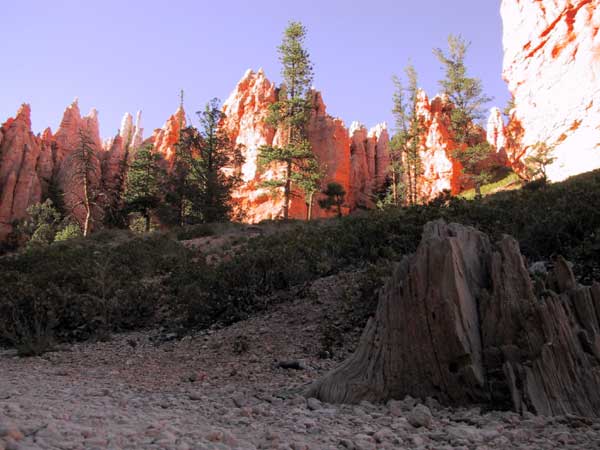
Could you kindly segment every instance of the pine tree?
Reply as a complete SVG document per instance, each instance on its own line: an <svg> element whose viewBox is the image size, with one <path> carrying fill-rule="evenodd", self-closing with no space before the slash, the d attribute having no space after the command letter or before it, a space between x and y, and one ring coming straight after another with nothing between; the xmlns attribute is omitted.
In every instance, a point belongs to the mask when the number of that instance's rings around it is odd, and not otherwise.
<svg viewBox="0 0 600 450"><path fill-rule="evenodd" d="M309 221L312 219L312 215L314 199L314 195L318 192L321 187L321 182L324 176L322 171L318 165L316 159L310 158L304 163L309 165L308 168L300 172L292 174L292 179L296 181L297 186L304 192L305 202L307 209L307 213L306 220Z"/></svg>
<svg viewBox="0 0 600 450"><path fill-rule="evenodd" d="M27 217L18 223L18 233L26 239L28 247L48 245L54 241L55 234L60 228L61 223L63 219L51 200L47 199L42 203L38 203L31 205L27 208Z"/></svg>
<svg viewBox="0 0 600 450"><path fill-rule="evenodd" d="M69 156L67 163L70 168L70 174L78 190L81 185L81 192L71 192L77 199L68 206L72 213L81 206L84 208L85 214L82 226L83 237L87 237L91 231L94 209L98 208L98 201L100 194L95 186L96 179L97 181L100 164L94 143L88 132L84 130L80 130L79 135L79 144Z"/></svg>
<svg viewBox="0 0 600 450"><path fill-rule="evenodd" d="M556 161L556 157L554 156L555 146L546 144L545 142L538 142L532 146L527 156L524 160L525 170L525 175L528 181L539 179L545 184L547 181L547 167Z"/></svg>
<svg viewBox="0 0 600 450"><path fill-rule="evenodd" d="M396 88L393 97L394 106L392 111L394 115L396 124L396 133L391 142L391 176L392 202L396 205L400 204L402 194L406 194L405 202L412 205L418 203L419 187L419 179L423 172L420 154L423 128L417 113L418 89L418 77L414 67L410 63L405 69L408 81L406 88L397 76L392 77Z"/></svg>
<svg viewBox="0 0 600 450"><path fill-rule="evenodd" d="M314 176L319 170L311 145L307 139L307 134L306 130L312 106L312 100L310 96L310 87L313 77L313 69L308 52L303 46L306 35L306 28L300 22L290 22L284 33L282 44L278 48L284 82L279 92L279 100L271 106L267 122L278 128L281 134L281 146L264 146L259 149L259 167L263 168L272 163L279 163L284 165L284 173L282 178L268 181L263 186L278 190L283 188L284 201L283 210L283 218L287 219L289 215L289 207L294 185L301 187L303 180L307 180Z"/></svg>
<svg viewBox="0 0 600 450"><path fill-rule="evenodd" d="M448 55L441 49L434 49L434 53L445 68L445 78L439 82L442 89L453 106L450 116L450 130L457 145L455 156L463 165L463 173L470 181L474 182L477 195L481 196L481 185L490 181L491 175L488 171L481 168L481 162L488 158L492 150L491 146L485 142L481 142L480 133L475 123L483 118L484 105L493 99L484 94L481 80L468 76L465 59L469 44L461 36L449 35L448 40Z"/></svg>
<svg viewBox="0 0 600 450"><path fill-rule="evenodd" d="M184 127L183 115L180 114L178 141L175 145L175 150L169 171L162 186L164 194L164 199L157 211L161 221L166 224L180 226L199 222L200 218L196 216L197 208L193 206L200 194L200 187L202 176L202 171L198 159L200 137L197 129L191 126ZM184 91L180 90L180 111L183 111Z"/></svg>
<svg viewBox="0 0 600 450"><path fill-rule="evenodd" d="M180 131L179 139L176 145L172 168L165 180L163 187L165 194L163 203L158 211L162 221L168 224L182 226L201 222L199 203L205 178L204 171L199 156L200 138L198 130L192 126L188 126Z"/></svg>
<svg viewBox="0 0 600 450"><path fill-rule="evenodd" d="M144 219L146 233L150 229L152 213L156 211L161 201L161 184L165 176L164 164L162 155L153 152L153 146L148 144L138 149L130 166L127 176L127 185L125 193L126 210L130 212L139 212Z"/></svg>
<svg viewBox="0 0 600 450"><path fill-rule="evenodd" d="M231 195L233 190L241 181L240 168L243 163L243 158L240 148L234 145L218 126L225 117L220 108L219 99L213 99L206 105L204 110L197 112L200 123L200 129L190 126L181 130L174 157L173 166L164 186L165 194L165 203L159 212L163 221L181 226L191 224L230 220L232 214Z"/></svg>
<svg viewBox="0 0 600 450"><path fill-rule="evenodd" d="M206 104L204 111L199 111L200 127L198 148L200 149L198 164L201 185L197 203L197 207L201 210L202 222L217 222L229 220L232 212L231 199L231 194L233 190L241 181L237 168L243 164L243 159L240 149L233 144L225 132L218 127L225 116L220 107L220 101L215 98Z"/></svg>

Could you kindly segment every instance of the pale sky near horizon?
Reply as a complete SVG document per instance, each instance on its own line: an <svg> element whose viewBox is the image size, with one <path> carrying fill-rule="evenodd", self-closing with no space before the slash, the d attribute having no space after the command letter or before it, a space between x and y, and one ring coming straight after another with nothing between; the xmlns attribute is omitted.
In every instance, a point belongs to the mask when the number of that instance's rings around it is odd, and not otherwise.
<svg viewBox="0 0 600 450"><path fill-rule="evenodd" d="M186 113L191 116L213 97L225 100L247 69L263 67L268 78L278 83L282 80L276 47L289 20L300 20L308 29L307 45L315 68L314 86L322 92L329 113L344 120L348 126L356 119L370 127L382 121L392 122L392 73L402 74L409 58L417 69L421 85L431 97L438 92L437 82L444 74L432 51L434 47L446 48L446 39L449 33L461 34L472 43L466 60L471 75L482 79L485 92L495 99L488 106L504 107L510 95L502 78L502 28L499 0L372 0L368 2L333 0L264 0L178 1L176 7L166 1L114 0L93 1L57 0L0 0L0 40L3 44L0 74L0 123L13 116L22 102L31 103L33 128L36 133L50 125L55 132L65 108L77 96L83 115L93 107L98 110L102 137L107 138L117 133L123 113L142 109L146 137L163 124L178 106L180 89L184 89Z"/></svg>

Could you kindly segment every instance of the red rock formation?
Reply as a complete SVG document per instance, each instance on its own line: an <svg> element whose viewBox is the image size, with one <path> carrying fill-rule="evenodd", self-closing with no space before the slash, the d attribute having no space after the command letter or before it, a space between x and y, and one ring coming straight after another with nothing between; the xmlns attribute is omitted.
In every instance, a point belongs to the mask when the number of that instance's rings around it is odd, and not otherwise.
<svg viewBox="0 0 600 450"><path fill-rule="evenodd" d="M25 217L27 208L31 205L42 201L49 195L48 189L51 182L63 193L64 206L78 222L84 222L85 211L81 204L82 194L81 181L74 175L76 168L71 154L81 143L81 132L85 132L96 152L95 169L92 186L96 194L104 194L104 190L114 188L123 176L123 164L127 158L129 150L135 147L142 138L139 112L136 127L129 126L131 115L125 117L123 132L103 146L100 139L97 114L94 109L87 117L81 117L77 100L66 109L59 128L54 136L48 127L40 136L34 136L31 130L30 109L29 105L23 105L15 118L8 119L0 129L0 241L4 240L12 228L12 222ZM124 145L124 135L128 135L129 147ZM96 212L96 220L102 215L99 208Z"/></svg>
<svg viewBox="0 0 600 450"><path fill-rule="evenodd" d="M104 151L101 155L102 169L102 176L103 186L109 189L122 189L126 174L126 165L131 159L137 149L140 148L143 142L143 130L141 127L141 111L138 111L135 126L133 123L133 118L130 113L126 113L122 119L120 131L115 137L108 140L104 143Z"/></svg>
<svg viewBox="0 0 600 450"><path fill-rule="evenodd" d="M417 113L420 118L424 131L420 155L423 172L419 180L420 196L421 201L427 201L433 199L444 191L449 191L452 195L456 195L465 190L473 187L469 180L463 175L463 168L460 162L454 155L457 147L450 130L450 116L453 106L444 96L438 95L430 101L424 91L420 91L418 95ZM486 161L482 162L482 168L509 165L506 156L506 133L501 112L498 108L491 108L486 131L480 128L481 142L486 140L495 150Z"/></svg>
<svg viewBox="0 0 600 450"><path fill-rule="evenodd" d="M352 197L352 189L351 140L349 134L342 120L328 115L324 101L320 92L313 91L313 102L314 106L308 128L308 136L320 166L325 174L323 179L322 188L325 188L328 182L338 182L347 193L346 204L343 211L348 211L355 206ZM313 207L313 217L329 217L334 213L319 209L316 198ZM305 217L306 205L302 202L302 210L297 217Z"/></svg>
<svg viewBox="0 0 600 450"><path fill-rule="evenodd" d="M358 207L370 208L374 206L374 196L378 188L385 183L389 165L389 137L386 124L380 124L368 131L360 122L355 122L351 125L349 133L351 141L350 147L351 165L349 200L353 206Z"/></svg>
<svg viewBox="0 0 600 450"><path fill-rule="evenodd" d="M138 111L136 115L136 120L134 128L131 139L131 150L135 150L141 147L144 141L143 134L142 122L141 118L142 112Z"/></svg>
<svg viewBox="0 0 600 450"><path fill-rule="evenodd" d="M2 125L0 133L3 137L0 141L0 240L4 240L12 228L11 223L16 219L20 219L26 215L26 210L29 205L40 201L42 197L42 180L36 171L43 147L46 152L48 146L42 146L41 139L34 136L31 131L30 106L24 103L19 110L15 118L10 119Z"/></svg>
<svg viewBox="0 0 600 450"><path fill-rule="evenodd" d="M500 109L496 107L491 109L489 118L487 124L487 139L488 143L494 147L499 151L504 150L506 143L505 129L504 122Z"/></svg>
<svg viewBox="0 0 600 450"><path fill-rule="evenodd" d="M448 101L437 95L430 103L427 94L423 91L419 91L417 111L425 130L423 142L423 149L420 154L423 171L419 181L420 192L419 197L425 201L435 198L444 191L449 191L456 195L461 189L461 180L462 166L452 155L456 147L448 129L449 118L448 116Z"/></svg>
<svg viewBox="0 0 600 450"><path fill-rule="evenodd" d="M162 154L165 160L172 163L175 153L175 149L180 136L180 130L186 126L185 111L181 106L167 121L163 127L155 130L151 140L154 146L154 151Z"/></svg>
<svg viewBox="0 0 600 450"><path fill-rule="evenodd" d="M278 145L279 135L275 130L265 124L269 106L277 100L277 91L274 84L267 80L262 69L255 73L249 69L223 106L226 117L222 125L234 143L241 146L246 160L242 168L243 184L234 195L234 200L239 208L245 211L247 221L254 222L280 216L283 204L281 196L275 196L268 190L260 187L262 182L278 177L282 168L275 165L262 171L257 168L258 148L262 145ZM347 191L346 212L360 205L372 206L371 196L375 188L384 182L389 158L389 136L383 126L351 138L342 121L328 115L321 94L313 90L313 109L308 127L308 137L321 168L324 172L323 187L329 182L336 181ZM290 218L305 218L308 210L302 192L296 192L290 203ZM315 198L312 217L327 217L333 214L319 208Z"/></svg>
<svg viewBox="0 0 600 450"><path fill-rule="evenodd" d="M600 5L598 0L502 0L501 13L504 25L504 76L515 99L514 120L519 123L513 127L522 129L522 142L517 144L527 149L538 141L556 146L555 155L558 159L548 170L549 179L560 180L572 175L600 167L600 44ZM517 163L524 153L519 148L508 151L513 163Z"/></svg>
<svg viewBox="0 0 600 450"><path fill-rule="evenodd" d="M97 156L93 161L95 167L90 174L90 197L95 197L100 193L101 185L101 163L103 147L99 132L98 114L96 110L92 109L88 116L81 117L77 99L66 110L60 125L54 137L56 148L55 168L57 175L57 186L63 194L64 204L68 212L79 224L83 224L86 214L83 204L84 197L82 179L77 173L82 165L73 154L81 145L82 136L89 140L90 144ZM94 219L99 219L100 211L96 207Z"/></svg>
<svg viewBox="0 0 600 450"><path fill-rule="evenodd" d="M272 145L275 134L275 130L265 124L268 113L268 107L277 100L277 92L274 84L267 80L262 69L255 73L250 69L245 73L235 89L224 103L223 110L225 117L221 125L234 144L240 147L244 160L241 171L243 183L234 194L235 206L245 213L245 220L253 222L276 217L281 209L282 205L281 199L274 198L269 191L260 187L260 183L275 176L272 171L260 172L257 167L258 153L258 147L265 145Z"/></svg>

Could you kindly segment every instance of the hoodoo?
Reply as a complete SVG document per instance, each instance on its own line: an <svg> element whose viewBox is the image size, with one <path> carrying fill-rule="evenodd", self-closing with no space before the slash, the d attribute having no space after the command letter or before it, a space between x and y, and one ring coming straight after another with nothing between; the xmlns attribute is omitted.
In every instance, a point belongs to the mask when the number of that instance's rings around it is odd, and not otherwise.
<svg viewBox="0 0 600 450"><path fill-rule="evenodd" d="M555 147L554 155L557 160L547 169L550 180L558 181L570 176L600 167L600 6L597 0L566 0L558 2L550 0L503 0L501 10L504 28L503 42L504 50L504 77L514 98L514 107L510 127L518 131L516 141L508 152L513 164L517 166L527 150L539 141Z"/></svg>

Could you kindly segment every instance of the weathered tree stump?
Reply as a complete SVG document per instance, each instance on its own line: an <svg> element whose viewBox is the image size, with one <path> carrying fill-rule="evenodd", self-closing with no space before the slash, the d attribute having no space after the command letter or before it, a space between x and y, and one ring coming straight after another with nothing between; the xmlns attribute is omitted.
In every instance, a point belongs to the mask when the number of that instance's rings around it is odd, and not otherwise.
<svg viewBox="0 0 600 450"><path fill-rule="evenodd" d="M421 398L432 397L448 405L486 404L493 408L510 409L546 415L571 414L600 416L600 285L579 286L565 260L559 257L552 271L534 286L516 241L507 235L494 246L486 235L472 228L436 221L425 226L422 240L415 254L404 258L381 292L377 312L367 325L357 351L339 367L311 386L307 395L332 403L400 399L408 395Z"/></svg>

